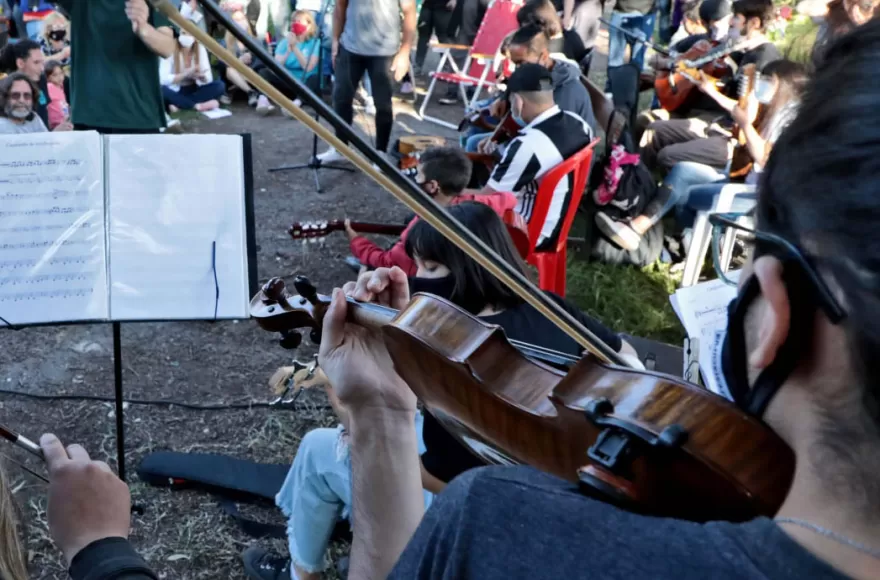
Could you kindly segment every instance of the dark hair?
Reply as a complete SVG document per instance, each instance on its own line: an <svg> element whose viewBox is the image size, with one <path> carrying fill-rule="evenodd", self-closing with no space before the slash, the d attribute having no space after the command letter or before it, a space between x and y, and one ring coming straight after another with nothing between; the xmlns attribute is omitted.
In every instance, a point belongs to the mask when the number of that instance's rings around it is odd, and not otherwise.
<svg viewBox="0 0 880 580"><path fill-rule="evenodd" d="M53 60L48 60L45 65L44 73L46 77L50 76L54 73L56 69L63 69L63 65L59 61Z"/></svg>
<svg viewBox="0 0 880 580"><path fill-rule="evenodd" d="M815 405L824 414L812 464L821 466L832 478L826 481L828 488L863 500L877 522L880 499L880 454L875 453L880 442L880 259L880 245L872 238L880 223L880 198L876 186L880 171L880 115L876 112L880 94L880 21L872 20L834 43L804 92L797 117L783 132L771 153L758 191L757 220L761 230L775 233L805 249L849 315L841 322L853 379L852 385L862 390L833 393Z"/></svg>
<svg viewBox="0 0 880 580"><path fill-rule="evenodd" d="M550 39L562 33L563 27L552 0L528 0L517 13L517 21L521 28L531 24L540 28Z"/></svg>
<svg viewBox="0 0 880 580"><path fill-rule="evenodd" d="M9 94L14 83L20 81L26 82L31 89L33 98L35 102L39 95L39 89L33 81L23 73L19 72L15 72L3 78L0 82L0 116L6 117L5 109L7 104ZM31 121L36 113L32 110L31 114L26 120Z"/></svg>
<svg viewBox="0 0 880 580"><path fill-rule="evenodd" d="M522 27L515 32L511 38L509 45L517 45L526 46L530 54L539 55L545 51L549 50L549 38L542 29L535 24L529 24Z"/></svg>
<svg viewBox="0 0 880 580"><path fill-rule="evenodd" d="M475 315L488 306L499 308L510 308L523 303L517 295L425 221L420 220L412 228L407 236L405 247L408 255L413 259L417 256L422 260L430 260L446 266L450 271L455 283L453 292L449 300ZM501 219L491 207L477 202L463 202L448 208L448 212L491 248L505 261L525 273L523 263Z"/></svg>
<svg viewBox="0 0 880 580"><path fill-rule="evenodd" d="M472 170L472 163L463 150L457 147L434 147L428 149L421 154L419 162L424 176L427 181L436 180L443 194L448 195L458 195L466 188L470 181Z"/></svg>
<svg viewBox="0 0 880 580"><path fill-rule="evenodd" d="M758 18L761 23L761 30L765 29L768 24L772 22L775 16L775 9L772 0L735 0L732 5L732 11L734 15L741 14L747 21L752 18Z"/></svg>
<svg viewBox="0 0 880 580"><path fill-rule="evenodd" d="M27 59L33 50L42 50L39 43L30 39L26 39L6 46L0 53L0 72L5 72L9 73L17 71L17 59Z"/></svg>
<svg viewBox="0 0 880 580"><path fill-rule="evenodd" d="M765 123L773 123L776 114L791 102L800 100L808 80L808 75L805 65L785 59L780 59L766 64L760 73L765 76L775 76L778 81L778 88L763 117Z"/></svg>

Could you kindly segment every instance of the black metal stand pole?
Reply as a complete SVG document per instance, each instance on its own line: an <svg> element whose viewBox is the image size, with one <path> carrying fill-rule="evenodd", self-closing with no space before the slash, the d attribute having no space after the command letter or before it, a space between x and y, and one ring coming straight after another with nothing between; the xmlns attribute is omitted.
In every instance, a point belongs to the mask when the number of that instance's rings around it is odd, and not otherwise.
<svg viewBox="0 0 880 580"><path fill-rule="evenodd" d="M121 326L119 322L112 322L113 336L114 379L115 387L115 407L116 429L117 459L117 470L119 478L124 482L126 481L125 462L124 420L123 397L123 380L121 350Z"/></svg>
<svg viewBox="0 0 880 580"><path fill-rule="evenodd" d="M322 189L320 183L318 169L325 169L341 171L354 172L354 168L325 164L317 157L318 137L316 133L313 133L312 155L308 163L304 164L287 165L268 169L270 173L285 171L290 171L304 169L311 169L314 176L316 188L316 192L321 193ZM321 13L321 22L318 28L319 51L317 64L319 80L319 98L323 98L324 78L324 71L323 67L324 59L324 42L325 38L324 29L324 24L330 4L329 0L324 2ZM314 116L316 121L320 121L320 117L316 108Z"/></svg>

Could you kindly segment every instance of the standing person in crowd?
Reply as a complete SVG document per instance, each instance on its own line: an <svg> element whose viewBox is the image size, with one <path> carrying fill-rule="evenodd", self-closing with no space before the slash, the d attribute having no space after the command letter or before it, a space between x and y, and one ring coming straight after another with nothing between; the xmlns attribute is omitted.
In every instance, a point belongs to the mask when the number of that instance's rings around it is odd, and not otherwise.
<svg viewBox="0 0 880 580"><path fill-rule="evenodd" d="M495 167L487 184L480 193L511 192L518 198L517 212L528 222L536 205L540 180L549 171L588 145L592 140L592 129L585 120L573 112L563 110L555 101L551 72L541 65L527 62L518 66L508 81L511 115L522 128L514 139L507 146L500 161ZM552 194L552 200L535 249L542 250L555 246L571 196L573 173L560 180ZM483 153L494 153L494 142L486 141L487 145L480 147Z"/></svg>
<svg viewBox="0 0 880 580"><path fill-rule="evenodd" d="M345 409L337 405L332 385L326 384L326 390L340 420L340 427L311 430L301 441L287 478L276 498L276 503L288 518L289 557L278 557L255 545L243 554L246 572L251 580L318 580L325 565L325 556L330 536L339 519L351 517L352 507L351 465L347 450L347 442L351 427ZM410 292L427 292L448 300L489 324L500 326L508 337L574 356L581 354L582 348L427 223L421 220L414 226L405 248L416 265L414 275L408 278L400 268L383 268L361 275L356 283L346 284L349 295L368 302L394 279L409 287ZM424 505L430 505L434 494L441 492L455 476L484 464L452 436L433 415L416 413L413 424L418 435L418 453L421 459L419 481ZM525 267L513 245L502 221L492 209L477 202L466 202L450 208L448 212L511 266L525 275ZM618 352L636 352L614 332L554 294L548 295ZM409 290L406 297L401 296L397 307L408 302ZM365 578L352 574L350 578Z"/></svg>
<svg viewBox="0 0 880 580"><path fill-rule="evenodd" d="M219 76L229 81L232 85L247 94L248 106L253 107L257 105L259 94L238 71L219 61L218 66ZM226 31L222 44L246 65L258 72L264 66L231 32ZM255 38L253 29L243 9L233 10L230 16L237 26L257 42L263 44Z"/></svg>
<svg viewBox="0 0 880 580"><path fill-rule="evenodd" d="M654 0L616 0L609 22L615 27L609 28L608 68L622 66L625 62L626 46L630 46L631 52L629 61L637 66L640 71L643 67L646 45L634 39L631 35L648 40L652 38L654 29L656 13ZM624 34L620 29L627 31L632 35Z"/></svg>
<svg viewBox="0 0 880 580"><path fill-rule="evenodd" d="M14 134L44 132L48 130L46 125L36 113L34 107L36 96L39 92L37 85L26 75L19 71L0 79L0 134Z"/></svg>
<svg viewBox="0 0 880 580"><path fill-rule="evenodd" d="M70 61L70 53L69 22L59 11L54 11L45 18L43 22L43 30L40 39L40 44L47 61L56 61L65 66L69 65Z"/></svg>
<svg viewBox="0 0 880 580"><path fill-rule="evenodd" d="M54 130L59 126L65 123L69 123L69 106L65 94L65 83L67 79L62 66L58 61L48 61L46 65L45 75L47 80L48 93L50 97L50 101L48 108L49 129Z"/></svg>
<svg viewBox="0 0 880 580"><path fill-rule="evenodd" d="M267 34L273 39L281 39L286 35L286 31L291 15L291 2L288 0L251 0L251 4L257 2L259 9L259 14L256 25L256 29L257 35L261 38L266 38ZM270 27L270 19L274 27Z"/></svg>
<svg viewBox="0 0 880 580"><path fill-rule="evenodd" d="M416 5L414 0L336 0L334 12L332 58L335 66L336 76L333 91L333 105L335 110L346 123L351 124L353 117L353 102L356 89L365 72L369 75L375 107L376 148L385 154L389 144L393 123L392 97L393 81L400 82L410 67L409 59L416 32ZM346 159L332 147L317 156L321 162L341 161Z"/></svg>
<svg viewBox="0 0 880 580"><path fill-rule="evenodd" d="M182 32L178 39L178 45L173 54L160 62L160 79L165 102L170 112L194 109L198 111L209 111L219 107L218 98L224 94L226 88L221 80L214 80L207 50L192 36Z"/></svg>
<svg viewBox="0 0 880 580"><path fill-rule="evenodd" d="M827 7L827 11L814 43L811 59L813 66L817 67L821 62L827 49L835 40L867 22L877 14L880 1L876 0L832 0Z"/></svg>
<svg viewBox="0 0 880 580"><path fill-rule="evenodd" d="M294 13L288 34L276 47L274 58L280 64L295 78L304 83L315 93L320 93L319 82L320 78L318 68L320 42L317 25L312 12L307 10L299 10ZM260 70L261 76L300 106L301 102L296 93L269 68L265 67ZM271 112L274 108L265 95L260 95L256 107L258 113L265 114ZM282 109L286 115L286 110Z"/></svg>
<svg viewBox="0 0 880 580"><path fill-rule="evenodd" d="M0 70L9 72L16 71L23 73L38 87L38 93L32 107L41 119L44 125L48 126L48 107L50 103L50 97L48 92L47 81L44 73L45 63L45 58L39 44L35 40L26 39L13 44L8 45L0 55Z"/></svg>
<svg viewBox="0 0 880 580"><path fill-rule="evenodd" d="M455 39L450 33L450 24L457 0L424 0L419 13L417 26L418 40L415 58L415 74L422 74L422 68L427 55L432 33L436 34L439 43L453 44Z"/></svg>
<svg viewBox="0 0 880 580"><path fill-rule="evenodd" d="M155 133L165 126L165 110L159 74L159 58L168 58L174 53L178 43L166 18L149 6L145 0L127 0L123 3L116 0L58 0L58 4L70 15L71 33L72 120L78 130L94 130L104 133Z"/></svg>
<svg viewBox="0 0 880 580"><path fill-rule="evenodd" d="M552 0L529 0L517 13L517 21L521 28L532 24L543 31L549 40L548 49L551 56L563 57L573 62L577 63L583 74L588 74L596 32L598 31L598 15L594 21L595 28L590 45L587 47L578 32L564 28Z"/></svg>
<svg viewBox="0 0 880 580"><path fill-rule="evenodd" d="M697 522L641 515L589 497L576 486L528 467L496 467L469 471L452 482L424 515L415 429L416 397L395 371L380 335L347 322L345 295L337 290L324 320L319 361L351 423L350 449L355 513L350 573L353 578L492 580L514 575L523 578L683 579L876 580L880 562L880 394L878 349L880 246L865 240L880 227L880 198L877 194L880 118L875 107L880 98L880 23L870 22L833 45L807 91L797 118L783 133L767 165L758 196L752 254L741 275L737 297L731 302L718 373L737 409L774 431L792 450L792 480L776 513L742 522ZM395 281L365 297L392 306L407 290L405 281Z"/></svg>
<svg viewBox="0 0 880 580"><path fill-rule="evenodd" d="M574 32L581 40L584 47L588 52L586 62L577 61L586 75L588 71L600 26L600 18L604 12L605 0L563 0L562 28L567 31Z"/></svg>

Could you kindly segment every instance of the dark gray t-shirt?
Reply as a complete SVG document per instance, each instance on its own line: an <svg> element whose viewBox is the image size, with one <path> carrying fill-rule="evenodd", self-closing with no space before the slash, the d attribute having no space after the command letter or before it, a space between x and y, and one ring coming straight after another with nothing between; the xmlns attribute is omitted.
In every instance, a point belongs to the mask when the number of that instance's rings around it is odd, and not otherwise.
<svg viewBox="0 0 880 580"><path fill-rule="evenodd" d="M579 494L575 486L527 467L474 469L458 477L434 501L389 578L397 579L500 580L547 578L575 578L611 580L736 580L753 579L794 580L847 580L794 542L772 520L761 518L745 524L714 522L703 524L631 514Z"/></svg>
<svg viewBox="0 0 880 580"><path fill-rule="evenodd" d="M346 20L340 40L341 45L349 52L364 56L394 56L400 48L402 16L401 11L404 7L412 4L414 0L349 0L346 10Z"/></svg>

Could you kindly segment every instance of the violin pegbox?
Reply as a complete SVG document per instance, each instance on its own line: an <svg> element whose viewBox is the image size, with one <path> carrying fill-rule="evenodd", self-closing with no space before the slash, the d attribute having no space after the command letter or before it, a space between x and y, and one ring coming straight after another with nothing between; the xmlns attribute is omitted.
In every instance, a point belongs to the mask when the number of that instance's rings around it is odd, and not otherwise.
<svg viewBox="0 0 880 580"><path fill-rule="evenodd" d="M297 348L301 342L301 336L297 329L311 329L310 338L318 344L320 341L320 329L329 298L319 295L316 289L306 277L297 275L294 284L300 296L290 294L282 278L273 278L265 283L258 294L250 302L250 314L262 328L271 332L279 332L282 336L281 345L286 348Z"/></svg>

